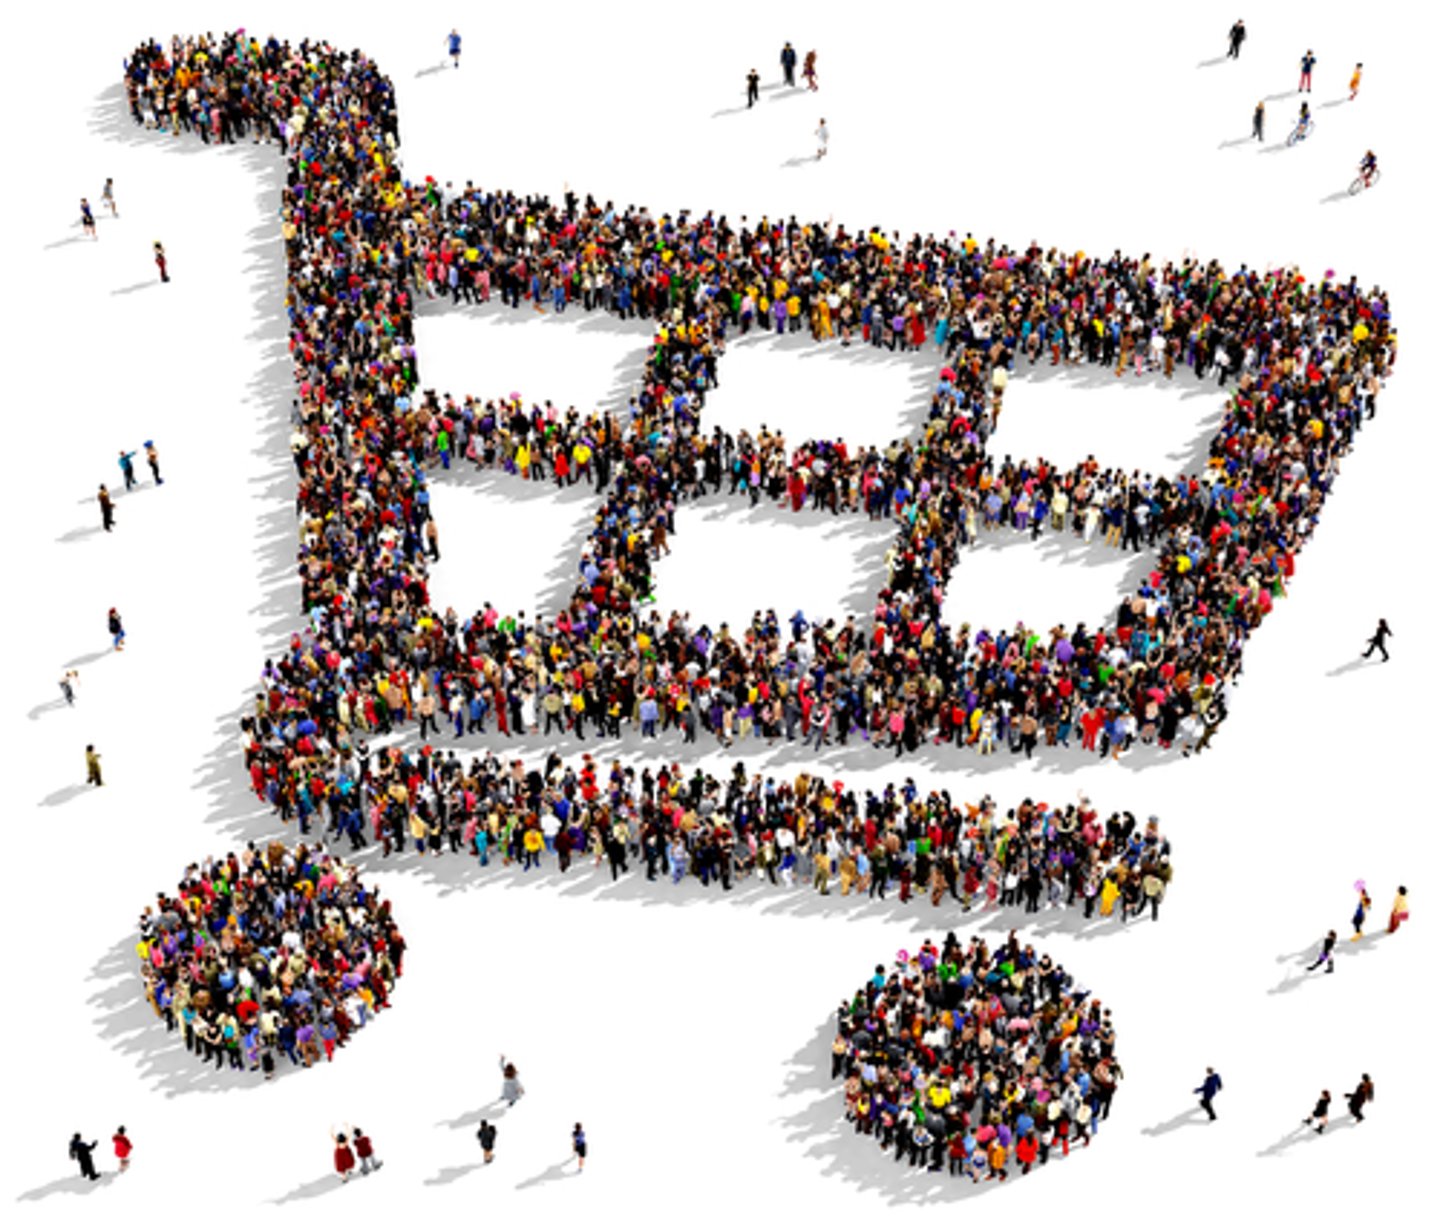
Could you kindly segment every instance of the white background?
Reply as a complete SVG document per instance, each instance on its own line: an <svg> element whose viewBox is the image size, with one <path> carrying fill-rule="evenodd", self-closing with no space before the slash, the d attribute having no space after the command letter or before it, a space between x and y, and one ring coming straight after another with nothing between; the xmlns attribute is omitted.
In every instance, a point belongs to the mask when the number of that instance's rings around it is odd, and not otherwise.
<svg viewBox="0 0 1440 1232"><path fill-rule="evenodd" d="M1007 1221L1037 1213L1199 1228L1287 1215L1309 1226L1374 1225L1416 1209L1431 1118L1420 1042L1433 1024L1433 841L1430 592L1435 434L1432 384L1434 138L1425 101L1436 34L1393 7L1271 3L1244 12L1251 34L1239 62L1221 60L1233 11L1211 5L527 6L355 8L145 3L99 9L27 7L12 30L7 220L6 799L3 1179L10 1227L138 1226L167 1218L310 1228L316 1218L613 1218L641 1228L792 1217L855 1222L922 1196ZM897 771L968 798L1067 798L1084 786L1101 806L1162 815L1179 871L1159 924L1056 929L1044 943L1115 1008L1126 1080L1095 1146L998 1192L913 1175L854 1142L826 1077L830 1012L873 965L924 933L968 926L947 911L866 907L747 888L731 901L589 880L486 878L449 859L380 875L412 947L390 1011L328 1067L268 1084L212 1080L135 1003L134 917L191 859L275 830L248 802L233 733L262 661L297 627L286 367L274 151L216 150L131 129L118 89L121 58L138 39L244 20L258 34L315 35L368 50L397 81L407 172L558 195L563 184L652 208L777 213L1077 248L1336 270L1388 288L1402 340L1399 369L1341 478L1287 598L1253 640L1230 718L1205 757L1113 763L920 756ZM716 504L680 518L659 597L714 622L769 605L814 616L864 607L887 536ZM440 489L442 601L527 606L562 590L587 507L459 477ZM429 313L421 361L453 390L598 402L620 396L646 336L536 319L516 329ZM923 365L796 353L759 342L732 350L712 410L727 424L842 425L856 442L913 424ZM1220 411L1215 398L1128 380L1123 393L1028 378L1013 383L996 449L1088 452L1172 467ZM1056 566L1070 548L986 545L961 564L949 613L978 621L1096 618L1109 611L1126 566ZM1294 954L1348 921L1355 878L1369 879L1380 929L1396 882L1409 882L1416 917L1398 936L1340 952L1335 975L1297 981ZM1315 48L1317 135L1297 149L1264 152L1244 142L1256 98L1291 91L1305 47ZM1275 1150L1325 1085L1339 1098L1365 1068L1380 1091L1367 1123ZM103 1140L123 1121L138 1147L128 1176L81 1195L63 1148L75 1128ZM99 534L95 484L121 487L115 452L157 440L168 482L121 498L115 534ZM480 1171L472 1113L497 1095L500 1050L517 1059L530 1096L502 1119L497 1163ZM773 84L784 39L819 50L821 93L742 102L747 68ZM329 1125L361 1123L389 1165L380 1176L333 1188ZM1219 1121L1146 1134L1186 1112L1207 1063L1224 1075ZM113 174L122 214L92 244L73 221ZM860 783L897 773L883 758L827 754L826 772ZM1351 667L1380 614L1396 629L1391 665ZM591 1166L582 1180L560 1172L574 1119L591 1131ZM1368 145L1385 171L1376 191L1336 201ZM53 705L61 665L78 661L83 685L73 712ZM105 611L116 604L131 633L124 655L106 654ZM1293 95L1270 102L1270 141L1281 140L1299 104ZM81 788L89 741L103 752L107 786ZM444 35L457 21L466 40L463 68L444 66ZM1332 107L1357 59L1367 66L1360 100ZM156 286L149 245L161 238L175 281ZM822 113L832 132L828 159L807 162ZM810 762L787 752L772 760L786 774Z"/></svg>

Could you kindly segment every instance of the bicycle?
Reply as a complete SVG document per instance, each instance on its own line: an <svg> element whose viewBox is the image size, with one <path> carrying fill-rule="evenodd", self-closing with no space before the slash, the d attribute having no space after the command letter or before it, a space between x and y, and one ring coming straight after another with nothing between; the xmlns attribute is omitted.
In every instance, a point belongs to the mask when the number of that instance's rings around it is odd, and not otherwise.
<svg viewBox="0 0 1440 1232"><path fill-rule="evenodd" d="M1365 189L1373 186L1379 181L1381 174L1377 166L1369 175L1368 180L1363 174L1356 177L1349 186L1348 193L1352 196L1356 195Z"/></svg>
<svg viewBox="0 0 1440 1232"><path fill-rule="evenodd" d="M1303 124L1297 124L1287 138L1286 145L1292 147L1312 135L1315 125L1313 117Z"/></svg>

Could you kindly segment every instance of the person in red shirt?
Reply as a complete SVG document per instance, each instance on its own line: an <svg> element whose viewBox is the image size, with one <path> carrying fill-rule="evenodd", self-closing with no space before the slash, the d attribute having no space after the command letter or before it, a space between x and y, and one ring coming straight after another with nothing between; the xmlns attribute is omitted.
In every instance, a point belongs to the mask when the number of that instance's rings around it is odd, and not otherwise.
<svg viewBox="0 0 1440 1232"><path fill-rule="evenodd" d="M123 1173L128 1170L133 1144L126 1134L125 1126L121 1125L112 1137L113 1149L118 1162L119 1172Z"/></svg>

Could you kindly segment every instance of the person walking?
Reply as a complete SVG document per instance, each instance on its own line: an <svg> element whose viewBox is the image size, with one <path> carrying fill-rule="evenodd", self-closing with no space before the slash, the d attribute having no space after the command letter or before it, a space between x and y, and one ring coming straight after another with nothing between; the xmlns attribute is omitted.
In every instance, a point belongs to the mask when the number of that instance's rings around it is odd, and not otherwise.
<svg viewBox="0 0 1440 1232"><path fill-rule="evenodd" d="M1247 36L1243 19L1238 19L1230 29L1229 34L1229 47L1228 58L1239 58L1241 47Z"/></svg>
<svg viewBox="0 0 1440 1232"><path fill-rule="evenodd" d="M811 49L805 56L802 69L802 76L806 83L806 88L810 91L818 91L818 83L816 69L817 52Z"/></svg>
<svg viewBox="0 0 1440 1232"><path fill-rule="evenodd" d="M95 1168L92 1153L99 1142L85 1142L80 1133L76 1130L69 1144L69 1157L78 1163L81 1177L94 1181L99 1179L99 1175Z"/></svg>
<svg viewBox="0 0 1440 1232"><path fill-rule="evenodd" d="M87 772L86 784L99 787L103 785L103 781L100 760L100 755L96 752L93 744L87 744L85 752Z"/></svg>
<svg viewBox="0 0 1440 1232"><path fill-rule="evenodd" d="M1347 1105L1351 1115L1357 1123L1366 1120L1363 1111L1366 1104L1374 1100L1374 1087L1370 1075L1363 1072L1361 1079L1357 1084L1355 1090L1346 1096Z"/></svg>
<svg viewBox="0 0 1440 1232"><path fill-rule="evenodd" d="M112 1137L112 1144L115 1155L118 1161L118 1169L121 1174L127 1171L130 1163L130 1157L133 1150L133 1144L126 1134L125 1126L121 1125Z"/></svg>
<svg viewBox="0 0 1440 1232"><path fill-rule="evenodd" d="M84 233L88 235L93 239L98 239L98 234L92 210L86 198L82 197L80 204L82 229Z"/></svg>
<svg viewBox="0 0 1440 1232"><path fill-rule="evenodd" d="M481 1147L484 1163L488 1165L493 1161L495 1144L498 1133L497 1127L483 1118L476 1135Z"/></svg>
<svg viewBox="0 0 1440 1232"><path fill-rule="evenodd" d="M525 1089L518 1078L518 1071L515 1065L507 1062L505 1055L501 1053L500 1060L500 1066L503 1080L501 1098L506 1100L508 1106L513 1106L525 1093Z"/></svg>
<svg viewBox="0 0 1440 1232"><path fill-rule="evenodd" d="M581 1123L576 1121L571 1134L572 1147L577 1164L577 1171L583 1172L588 1149L587 1139Z"/></svg>
<svg viewBox="0 0 1440 1232"><path fill-rule="evenodd" d="M797 54L791 43L787 41L784 45L780 57L784 78L784 84L788 87L795 87L795 70L797 62Z"/></svg>
<svg viewBox="0 0 1440 1232"><path fill-rule="evenodd" d="M113 217L118 218L118 209L116 204L113 181L113 177L107 177L102 190L102 202L110 211Z"/></svg>
<svg viewBox="0 0 1440 1232"><path fill-rule="evenodd" d="M122 474L127 492L134 488L136 484L135 470L133 460L135 456L135 451L127 451L121 448L118 452L118 461Z"/></svg>
<svg viewBox="0 0 1440 1232"><path fill-rule="evenodd" d="M1328 1090L1322 1090L1321 1095L1317 1100L1311 1114L1302 1120L1302 1125L1310 1125L1318 1133L1323 1133L1323 1130L1328 1123L1328 1117L1331 1095Z"/></svg>
<svg viewBox="0 0 1440 1232"><path fill-rule="evenodd" d="M1221 1077L1210 1067L1206 1067L1206 1074L1201 1087L1195 1089L1194 1093L1201 1096L1199 1104L1206 1112L1211 1121L1218 1119L1213 1107L1213 1099L1223 1087Z"/></svg>
<svg viewBox="0 0 1440 1232"><path fill-rule="evenodd" d="M1300 78L1298 90L1307 93L1312 92L1312 72L1316 59L1312 50L1307 49L1300 61Z"/></svg>
<svg viewBox="0 0 1440 1232"><path fill-rule="evenodd" d="M1333 929L1328 932L1319 945L1319 952L1315 961L1305 970L1312 971L1325 963L1327 973L1334 973L1333 954L1337 939L1337 933Z"/></svg>
<svg viewBox="0 0 1440 1232"><path fill-rule="evenodd" d="M818 160L824 157L828 150L829 132L825 119L822 117L816 130L817 148L816 159Z"/></svg>
<svg viewBox="0 0 1440 1232"><path fill-rule="evenodd" d="M1395 933L1403 922L1409 918L1407 890L1402 884L1397 890L1392 906L1387 932L1391 934Z"/></svg>
<svg viewBox="0 0 1440 1232"><path fill-rule="evenodd" d="M1265 102L1262 100L1257 103L1252 116L1252 133L1256 140L1264 141Z"/></svg>
<svg viewBox="0 0 1440 1232"><path fill-rule="evenodd" d="M1356 881L1355 889L1359 897L1352 918L1352 927L1355 929L1350 941L1359 941L1363 935L1363 926L1372 903L1366 888L1365 881Z"/></svg>
<svg viewBox="0 0 1440 1232"><path fill-rule="evenodd" d="M452 59L453 67L458 69L460 61L462 38L453 27L447 38L448 53Z"/></svg>
<svg viewBox="0 0 1440 1232"><path fill-rule="evenodd" d="M1358 62L1353 70L1349 85L1350 90L1349 99L1351 102L1356 98L1360 87L1363 71L1363 64Z"/></svg>
<svg viewBox="0 0 1440 1232"><path fill-rule="evenodd" d="M113 500L109 494L107 486L103 483L98 486L97 501L101 510L103 528L108 534L115 524Z"/></svg>
<svg viewBox="0 0 1440 1232"><path fill-rule="evenodd" d="M59 684L61 692L67 706L73 706L75 702L75 689L78 682L78 671L74 669L66 669L60 679Z"/></svg>
<svg viewBox="0 0 1440 1232"><path fill-rule="evenodd" d="M1381 618L1374 633L1368 642L1362 657L1368 659L1375 650L1379 650L1382 655L1383 661L1388 662L1389 656L1385 643L1387 638L1392 637L1393 633L1385 619Z"/></svg>
<svg viewBox="0 0 1440 1232"><path fill-rule="evenodd" d="M162 485L164 481L160 474L158 458L158 452L152 440L146 440L143 446L145 450L146 460L151 471L156 486Z"/></svg>
<svg viewBox="0 0 1440 1232"><path fill-rule="evenodd" d="M342 1133L336 1134L332 1127L331 1134L332 1142L334 1147L333 1156L334 1167L344 1183L351 1179L355 1165L355 1156L346 1134Z"/></svg>
<svg viewBox="0 0 1440 1232"><path fill-rule="evenodd" d="M753 68L746 75L747 95L747 109L752 108L759 99L759 92L760 78L757 70Z"/></svg>
<svg viewBox="0 0 1440 1232"><path fill-rule="evenodd" d="M107 626L112 639L112 648L116 651L123 651L126 633L123 626L123 622L116 608L112 607L109 611L107 621Z"/></svg>
<svg viewBox="0 0 1440 1232"><path fill-rule="evenodd" d="M355 1153L358 1158L362 1177L383 1167L383 1162L375 1154L373 1144L369 1136L361 1129L352 1127L350 1131L354 1147Z"/></svg>
<svg viewBox="0 0 1440 1232"><path fill-rule="evenodd" d="M157 240L154 244L154 260L163 283L169 282L167 257L162 243Z"/></svg>

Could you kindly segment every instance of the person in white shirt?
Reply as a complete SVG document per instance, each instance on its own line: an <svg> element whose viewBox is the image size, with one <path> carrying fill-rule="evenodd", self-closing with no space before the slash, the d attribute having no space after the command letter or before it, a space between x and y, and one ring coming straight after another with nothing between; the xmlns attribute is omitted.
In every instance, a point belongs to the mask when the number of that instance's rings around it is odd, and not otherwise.
<svg viewBox="0 0 1440 1232"><path fill-rule="evenodd" d="M826 155L828 147L829 131L825 119L822 117L816 130L816 136L818 144L816 156L817 161Z"/></svg>

